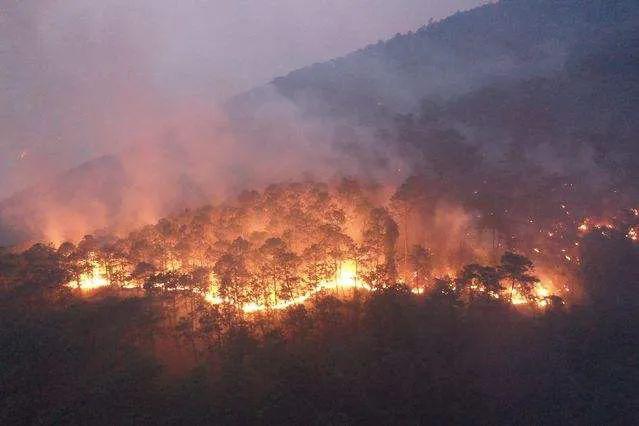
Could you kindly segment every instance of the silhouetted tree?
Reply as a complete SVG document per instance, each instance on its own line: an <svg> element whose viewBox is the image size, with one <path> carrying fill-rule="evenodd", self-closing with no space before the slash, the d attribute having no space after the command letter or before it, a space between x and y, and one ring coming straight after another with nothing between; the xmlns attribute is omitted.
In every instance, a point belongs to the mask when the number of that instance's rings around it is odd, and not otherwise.
<svg viewBox="0 0 639 426"><path fill-rule="evenodd" d="M524 256L510 252L506 252L501 258L499 270L503 277L510 282L510 299L511 302L516 288L523 296L529 300L534 300L533 292L535 285L540 281L533 273L533 262Z"/></svg>
<svg viewBox="0 0 639 426"><path fill-rule="evenodd" d="M413 273L413 282L416 287L422 288L427 280L429 279L432 271L433 261L433 256L431 251L419 245L414 245L409 254L410 267Z"/></svg>

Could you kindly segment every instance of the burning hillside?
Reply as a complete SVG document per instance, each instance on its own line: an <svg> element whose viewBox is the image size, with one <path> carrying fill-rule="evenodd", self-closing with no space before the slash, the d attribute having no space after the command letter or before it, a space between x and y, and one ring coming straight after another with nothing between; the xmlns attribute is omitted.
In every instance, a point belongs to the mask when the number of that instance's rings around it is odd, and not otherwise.
<svg viewBox="0 0 639 426"><path fill-rule="evenodd" d="M62 401L53 388L78 389L78 402L86 398L81 381L86 374L118 383L115 404L130 407L125 411L160 414L176 394L182 402L197 389L199 411L237 423L236 416L269 406L274 387L282 386L281 394L296 404L302 395L334 395L344 379L370 391L345 398L357 406L371 398L388 405L389 413L412 399L412 390L401 393L395 403L372 396L414 381L420 394L428 391L442 398L446 388L422 388L433 380L451 381L464 394L483 385L509 394L511 383L503 383L503 370L516 371L517 383L554 384L559 374L574 392L594 389L590 376L570 381L584 365L556 365L567 356L582 360L597 359L597 346L583 345L584 335L612 340L605 347L617 348L619 328L607 324L632 324L637 301L635 286L639 251L634 232L639 224L636 207L626 208L622 199L601 197L605 209L569 201L577 186L564 185L541 201L524 207L496 197L486 184L462 197L460 191L437 191L437 182L414 176L396 188L348 178L326 183L309 181L273 184L260 191L246 191L226 202L182 211L121 236L99 233L56 246L39 243L22 252L0 252L0 316L0 342L10 349L8 359L42 346L43 332L62 342L59 349L38 349L19 364L41 378L55 372L46 382L47 402L38 409L47 414L61 404L81 404ZM502 414L486 414L486 407L500 407L504 398L483 390L478 403L463 410L500 419ZM632 369L622 365L614 380L632 382ZM295 405L273 408L275 417L293 415ZM76 362L88 370L77 377L63 373ZM618 365L628 358L623 346L612 351ZM255 400L234 406L237 395L254 395ZM317 410L330 410L334 402L313 402ZM304 383L319 383L323 390L306 389ZM629 330L621 341L636 341ZM195 415L189 410L179 413L181 419ZM316 415L297 412L296 419ZM425 406L425 412L436 413L436 407ZM450 407L441 416L448 419Z"/></svg>
<svg viewBox="0 0 639 426"><path fill-rule="evenodd" d="M438 293L466 303L506 303L540 309L579 300L583 237L595 232L606 238L617 232L636 243L637 209L622 209L609 217L597 219L572 214L568 204L560 204L551 217L534 217L531 212L494 211L493 206L482 202L479 191L472 192L464 205L429 197L427 186L410 179L389 197L389 188L371 186L350 178L329 184L311 182L274 184L261 191L244 191L235 201L182 212L132 232L124 237L88 235L76 244L68 242L57 247L35 246L23 254L27 260L31 251L45 251L50 257L52 269L68 288L86 293L103 287L154 294L188 293L213 305L230 305L246 313L282 310L305 302L318 293L331 292L343 298L358 292L375 292L402 284L415 295ZM26 264L4 280L18 282L30 273Z"/></svg>
<svg viewBox="0 0 639 426"><path fill-rule="evenodd" d="M0 75L0 181L0 424L218 424L222 425L497 424L637 424L639 321L639 153L639 3L635 0L531 0L420 2L321 1L298 2L26 1L0 6L0 33L8 42ZM433 10L446 3L446 10L484 4L453 16L347 54L355 45L403 30L423 19L417 10ZM292 67L341 54L336 58L276 77Z"/></svg>

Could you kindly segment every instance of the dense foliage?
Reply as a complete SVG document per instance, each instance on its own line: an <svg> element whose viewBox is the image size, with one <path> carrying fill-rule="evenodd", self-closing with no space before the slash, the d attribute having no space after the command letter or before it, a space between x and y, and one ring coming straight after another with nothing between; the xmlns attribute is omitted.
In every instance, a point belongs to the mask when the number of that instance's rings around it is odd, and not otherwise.
<svg viewBox="0 0 639 426"><path fill-rule="evenodd" d="M58 248L38 243L23 252L3 251L0 255L0 345L0 375L4 389L0 409L5 423L78 423L109 424L124 422L183 423L450 423L624 422L636 415L634 390L639 373L632 359L638 341L637 328L639 247L629 236L613 227L593 228L579 239L579 262L570 264L573 291L581 287L584 296L566 305L560 297L536 294L538 279L533 261L510 250L529 246L525 239L494 239L490 227L525 233L530 223L520 224L516 214L487 222L481 218L491 210L470 195L468 208L480 215L462 235L483 235L448 253L435 237L438 229L419 180L412 179L396 190L386 210L379 198L383 189L344 179L334 186L309 182L273 185L261 192L244 192L234 202L182 212L120 238L105 235L87 236L77 244L63 243ZM362 282L370 283L373 292L360 287L318 292L304 302L279 310L269 309L269 300L292 298L335 275L341 259L356 258ZM104 268L109 285L87 292L76 290L77 281L97 263ZM426 246L405 243L401 229L423 223L433 224ZM250 314L240 308L249 300L263 300L267 309ZM211 303L205 296L212 286L227 303ZM551 256L544 260L560 270L567 265ZM576 233L574 219L560 210L561 217ZM530 305L513 305L513 296L521 297ZM552 254L553 238L542 248ZM444 242L455 237L447 226ZM418 220L403 221L407 213ZM558 217L541 217L550 223Z"/></svg>
<svg viewBox="0 0 639 426"><path fill-rule="evenodd" d="M588 307L560 308L531 316L503 304L462 303L454 295L436 292L427 297L415 297L404 286L393 286L373 295L357 294L345 300L322 294L308 304L248 318L221 306L194 307L204 315L202 326L193 331L180 315L181 294L114 299L108 291L90 302L73 297L65 287L23 286L2 292L0 303L0 375L3 385L0 411L4 424L54 423L93 424L134 423L295 423L299 424L414 423L630 423L637 417L636 388L639 378L634 356L639 340L637 318L638 250L623 239L592 237L587 249L598 256L583 267L597 301ZM631 261L624 270L617 269L616 258ZM617 288L635 288L620 299Z"/></svg>

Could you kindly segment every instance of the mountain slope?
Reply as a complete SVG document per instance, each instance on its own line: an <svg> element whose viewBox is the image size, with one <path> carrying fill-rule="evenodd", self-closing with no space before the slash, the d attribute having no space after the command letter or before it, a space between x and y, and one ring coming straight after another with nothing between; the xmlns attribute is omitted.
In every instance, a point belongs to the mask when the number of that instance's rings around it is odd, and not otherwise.
<svg viewBox="0 0 639 426"><path fill-rule="evenodd" d="M272 84L278 93L294 101L305 110L315 114L341 116L345 114L370 123L376 116L389 112L406 112L415 108L423 97L449 98L498 82L529 78L561 70L574 50L586 40L597 40L621 28L634 25L639 9L637 2L629 0L610 1L598 0L577 1L573 0L511 0L489 5L458 14L405 35L398 35L390 40L372 45L344 57L298 70L274 80ZM239 110L262 99L262 95L249 94L234 100L233 105Z"/></svg>
<svg viewBox="0 0 639 426"><path fill-rule="evenodd" d="M298 70L230 101L228 107L239 137L245 137L265 153L290 151L288 144L304 145L301 149L315 153L311 145L332 142L343 161L330 170L341 171L341 163L368 169L397 171L396 161L412 165L411 173L422 173L433 160L427 146L433 142L452 140L444 167L463 153L476 152L479 158L496 163L514 151L522 151L528 161L542 163L550 173L562 175L590 172L599 178L603 171L630 187L636 187L638 152L635 135L639 132L639 3L635 0L509 0L461 13L412 33L397 36L335 60ZM0 204L0 244L21 241L32 236L49 235L64 221L64 228L81 230L89 223L107 227L117 221L138 223L154 215L141 214L147 210L160 215L177 206L195 205L205 199L206 189L185 178L182 167L140 169L134 160L123 169L118 159L102 159L87 164L49 184L31 189ZM131 186L130 172L145 182L163 182L162 188ZM300 121L308 117L324 136L314 139ZM120 209L124 200L136 207L138 199L153 199L151 207ZM51 205L64 206L60 214L51 211ZM419 129L404 129L405 123L411 123ZM147 173L157 174L157 180L148 179ZM43 218L58 217L54 224ZM99 220L84 222L87 215ZM174 154L167 155L173 165Z"/></svg>
<svg viewBox="0 0 639 426"><path fill-rule="evenodd" d="M594 164L614 172L615 179L636 182L639 178L635 165L639 157L639 148L636 143L636 135L639 129L639 25L620 29L597 40L587 40L575 48L562 70L542 76L510 82L503 82L484 87L445 102L426 102L420 112L422 120L445 122L451 127L464 129L464 133L476 144L485 145L501 141L531 152L542 146L552 147L553 153L575 163L580 150L589 150Z"/></svg>
<svg viewBox="0 0 639 426"><path fill-rule="evenodd" d="M480 156L488 162L500 162L512 152L520 151L526 160L537 164L553 175L588 174L595 180L622 183L631 188L638 177L634 166L639 159L639 151L636 142L639 100L639 2L626 0L611 1L597 0L506 0L456 15L418 30L366 48L339 59L298 70L275 80L272 84L235 99L230 105L243 128L251 122L251 112L267 106L280 96L297 106L304 116L347 125L374 129L373 133L380 135L376 145L395 148L407 145L423 147L399 153L410 161L415 174L428 167L429 158L422 153L424 145L434 142L431 134L455 133L463 143L457 149L478 148ZM419 120L420 131L404 131L405 118ZM354 161L359 161L370 146L351 149Z"/></svg>

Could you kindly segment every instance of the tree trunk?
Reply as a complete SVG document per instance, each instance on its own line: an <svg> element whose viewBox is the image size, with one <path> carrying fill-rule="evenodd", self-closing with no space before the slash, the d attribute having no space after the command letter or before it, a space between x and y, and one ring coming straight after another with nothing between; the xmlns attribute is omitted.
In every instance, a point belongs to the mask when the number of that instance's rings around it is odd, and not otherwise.
<svg viewBox="0 0 639 426"><path fill-rule="evenodd" d="M407 265L408 257L408 240L407 242L408 234L408 213L407 211L405 215L404 226L404 280L407 284L408 280L406 276L406 273L408 269Z"/></svg>
<svg viewBox="0 0 639 426"><path fill-rule="evenodd" d="M495 247L496 234L496 230L494 227L492 230L492 247L493 253L494 255Z"/></svg>

